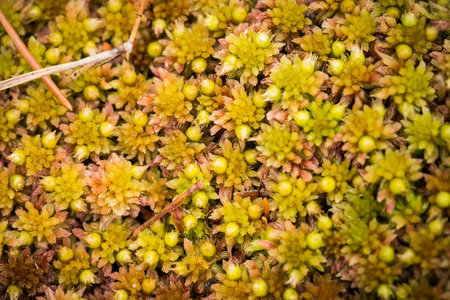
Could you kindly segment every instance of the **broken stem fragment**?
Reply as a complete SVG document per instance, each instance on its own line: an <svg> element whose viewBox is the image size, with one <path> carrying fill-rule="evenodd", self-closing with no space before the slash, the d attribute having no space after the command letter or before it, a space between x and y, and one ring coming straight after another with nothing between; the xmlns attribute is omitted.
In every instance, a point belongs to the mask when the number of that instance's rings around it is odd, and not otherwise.
<svg viewBox="0 0 450 300"><path fill-rule="evenodd" d="M0 8L0 21L8 34L20 52L33 70L38 70L43 68L40 65L36 60L23 42L20 38L3 13ZM50 77L46 76L41 78L43 82L52 93L59 102L68 110L72 111L72 107L70 103L65 96L53 81Z"/></svg>
<svg viewBox="0 0 450 300"><path fill-rule="evenodd" d="M42 69L40 69L18 76L0 82L0 90L2 90L34 80L41 78L45 76L57 73L76 68L89 64L94 64L104 62L113 59L122 53L126 51L124 46L123 46L106 51L100 53L80 60L63 64L53 66Z"/></svg>
<svg viewBox="0 0 450 300"><path fill-rule="evenodd" d="M130 36L129 40L132 44L133 43L138 31L143 14L148 0L140 0L138 4L138 11L136 15L136 17Z"/></svg>
<svg viewBox="0 0 450 300"><path fill-rule="evenodd" d="M138 229L135 229L133 233L132 238L136 237L140 232L158 220L173 209L179 205L186 199L190 196L195 192L203 188L204 184L202 180L198 180L197 182L192 185L189 189L182 193L179 197L174 200L162 210L137 228Z"/></svg>
<svg viewBox="0 0 450 300"><path fill-rule="evenodd" d="M102 52L98 54L77 61L50 67L43 69L35 59L15 31L0 9L0 20L4 27L16 46L34 71L32 72L15 77L0 82L0 90L7 89L37 79L41 79L50 90L58 101L69 110L72 111L72 107L70 103L55 83L47 76L49 75L87 65L90 65L77 71L66 80L62 82L65 87L85 71L96 65L101 64L113 59L123 53L126 53L128 59L133 47L133 43L138 31L144 10L148 0L139 0L138 10L129 40L122 45L114 49Z"/></svg>

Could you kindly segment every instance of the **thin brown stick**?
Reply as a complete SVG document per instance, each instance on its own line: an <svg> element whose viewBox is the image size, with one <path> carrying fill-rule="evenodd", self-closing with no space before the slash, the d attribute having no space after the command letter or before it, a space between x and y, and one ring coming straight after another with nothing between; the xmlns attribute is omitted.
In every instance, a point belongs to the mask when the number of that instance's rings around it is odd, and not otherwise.
<svg viewBox="0 0 450 300"><path fill-rule="evenodd" d="M237 195L243 198L250 197L251 199L255 199L259 197L270 197L271 193L269 191L261 189L261 190L246 191L242 192L237 192L233 194L236 195Z"/></svg>
<svg viewBox="0 0 450 300"><path fill-rule="evenodd" d="M83 66L79 69L75 71L68 76L61 80L59 84L60 87L67 87L80 76L86 71L95 66L97 64L95 63L90 63L88 64Z"/></svg>
<svg viewBox="0 0 450 300"><path fill-rule="evenodd" d="M42 68L38 62L35 59L26 46L22 41L3 13L0 8L0 21L16 46L25 59L32 68L34 70L38 70ZM52 93L59 102L68 110L72 111L72 107L70 103L61 91L49 76L40 78L43 82Z"/></svg>
<svg viewBox="0 0 450 300"><path fill-rule="evenodd" d="M129 41L132 43L133 43L138 31L143 14L148 0L140 0L138 6L138 12L137 12L135 21L130 35Z"/></svg>
<svg viewBox="0 0 450 300"><path fill-rule="evenodd" d="M45 76L57 73L84 66L90 63L90 66L94 66L98 64L102 64L116 57L125 51L125 47L122 45L117 48L102 52L98 54L91 56L85 58L80 60L57 65L37 70L14 77L0 82L0 90L2 90L34 80L39 79ZM65 87L72 82L69 80L64 80L60 82L60 86ZM77 77L81 74L80 70L85 71L90 68L83 67L83 68L76 71L74 76Z"/></svg>
<svg viewBox="0 0 450 300"><path fill-rule="evenodd" d="M150 219L145 222L136 229L134 231L132 235L132 238L136 237L140 232L158 220L162 217L167 213L179 205L187 198L195 192L203 188L204 186L203 180L199 180L187 190L180 195L179 197L174 200L162 210L157 214L155 215Z"/></svg>
<svg viewBox="0 0 450 300"><path fill-rule="evenodd" d="M91 69L91 68L99 66L104 64L120 55L124 51L120 50L122 51L113 56L98 62L94 62L87 65L85 65L79 69L75 71L67 77L63 79L60 83L60 86L64 87L68 86L80 76L85 72ZM117 48L120 49L124 47L122 47ZM107 51L105 51L101 53L105 53Z"/></svg>
<svg viewBox="0 0 450 300"><path fill-rule="evenodd" d="M128 42L133 43L136 37L140 24L145 8L146 5L148 0L139 0L138 8L138 12L136 13L136 17L130 36L128 40ZM126 55L127 61L129 58L129 52L127 52Z"/></svg>

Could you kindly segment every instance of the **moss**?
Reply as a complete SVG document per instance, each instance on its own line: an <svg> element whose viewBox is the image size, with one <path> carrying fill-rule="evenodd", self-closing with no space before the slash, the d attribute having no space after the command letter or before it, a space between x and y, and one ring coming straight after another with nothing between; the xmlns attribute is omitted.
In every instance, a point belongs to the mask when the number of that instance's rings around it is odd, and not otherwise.
<svg viewBox="0 0 450 300"><path fill-rule="evenodd" d="M130 74L130 73L136 75L135 71L133 66L126 62L123 62L122 65L117 68L117 70L111 70L111 73L117 74L118 79L111 80L108 84L114 89L118 91L108 94L108 101L113 104L119 109L123 108L125 106L125 111L130 111L135 108L138 101L144 93L145 94L151 87L151 83L145 78L143 74L137 74L136 78L133 83L126 82L124 78Z"/></svg>
<svg viewBox="0 0 450 300"><path fill-rule="evenodd" d="M9 21L11 25L19 35L25 35L25 30L23 22L23 13L19 13L24 9L25 3L24 1L19 1L5 0L0 3L0 8L8 21ZM0 35L2 36L6 33L3 25L0 29Z"/></svg>
<svg viewBox="0 0 450 300"><path fill-rule="evenodd" d="M233 10L238 10L245 11L246 14L248 14L249 7L247 1L239 0L218 0L222 3L214 3L214 1L207 1L208 5L202 7L201 9L205 9L205 12L209 10L209 15L207 15L204 21L206 23L208 16L217 17L218 22L217 26L217 30L211 30L213 38L218 38L223 37L229 33L237 23L242 23L240 22L236 22L233 18ZM198 12L194 12L195 16ZM204 2L206 0L199 0Z"/></svg>
<svg viewBox="0 0 450 300"><path fill-rule="evenodd" d="M3 247L5 243L4 235L5 235L7 227L8 227L8 223L7 221L4 221L0 222L0 251L3 251Z"/></svg>
<svg viewBox="0 0 450 300"><path fill-rule="evenodd" d="M158 285L158 286L154 293L157 300L186 300L190 299L190 287L185 285L180 277L175 277L174 275L170 275L170 277L162 281L162 284Z"/></svg>
<svg viewBox="0 0 450 300"><path fill-rule="evenodd" d="M231 78L238 78L242 84L248 83L252 85L256 85L258 75L267 73L267 68L273 61L275 55L279 53L282 44L270 42L268 46L264 48L257 46L254 40L257 33L265 33L270 34L267 29L256 30L253 28L247 28L244 23L243 25L236 27L221 43L224 47L224 51L220 52L215 56L221 60L221 66L219 70L219 75L226 75ZM228 65L225 60L228 54L234 55L237 59L236 63L231 66Z"/></svg>
<svg viewBox="0 0 450 300"><path fill-rule="evenodd" d="M342 296L345 295L346 290L347 286L346 283L336 280L332 280L331 274L321 275L318 273L314 273L312 281L305 283L306 291L302 296L306 299L328 300L326 299L335 300L342 299Z"/></svg>
<svg viewBox="0 0 450 300"><path fill-rule="evenodd" d="M16 195L16 193L9 185L9 179L12 174L11 175L11 170L2 166L1 165L0 170L0 207L2 214L3 215L7 215L10 213L14 206L14 199Z"/></svg>
<svg viewBox="0 0 450 300"><path fill-rule="evenodd" d="M282 40L285 35L290 34L294 34L302 30L306 27L312 24L311 20L305 16L306 11L307 13L308 7L304 3L304 1L290 0L285 1L281 0L263 0L264 3L270 7L266 12L273 24L283 35L279 40Z"/></svg>
<svg viewBox="0 0 450 300"><path fill-rule="evenodd" d="M439 169L436 165L432 165L430 168L430 173L425 175L425 179L427 184L426 187L429 191L436 193L440 191L445 191L450 192L450 186L449 182L450 176L450 170L449 170L444 167L439 167Z"/></svg>
<svg viewBox="0 0 450 300"><path fill-rule="evenodd" d="M443 123L437 117L432 115L428 109L424 107L422 110L422 114L416 114L411 116L410 120L405 120L402 122L405 128L405 131L408 135L407 140L409 143L408 150L414 153L414 152L424 150L424 157L427 162L431 163L437 159L439 150L438 147L442 142L439 137L439 130Z"/></svg>
<svg viewBox="0 0 450 300"><path fill-rule="evenodd" d="M392 6L399 7L403 7L407 5L409 3L405 0L381 0L377 3L385 8L392 7Z"/></svg>
<svg viewBox="0 0 450 300"><path fill-rule="evenodd" d="M154 77L154 85L151 90L151 93L147 96L138 101L138 104L147 106L145 112L152 110L155 114L156 120L160 126L165 126L170 120L174 119L181 123L189 122L193 120L193 117L190 112L193 107L193 103L184 97L183 90L185 83L183 78L159 68L160 79Z"/></svg>
<svg viewBox="0 0 450 300"><path fill-rule="evenodd" d="M387 224L382 224L375 219L368 221L362 220L354 219L341 227L341 229L346 245L341 250L348 260L354 255L360 254L363 255L369 255L374 252L382 246L382 241L388 238L388 241L395 238L394 229Z"/></svg>
<svg viewBox="0 0 450 300"><path fill-rule="evenodd" d="M430 82L433 76L431 69L426 67L425 61L420 61L417 67L413 60L408 60L403 66L399 66L398 74L394 75L388 75L381 78L380 81L381 89L374 94L375 97L382 99L387 99L391 97L399 105L404 103L421 107L425 106L427 102L434 99L436 91L430 86Z"/></svg>
<svg viewBox="0 0 450 300"><path fill-rule="evenodd" d="M46 286L50 280L51 269L49 271L50 263L55 252L53 251L47 251L43 248L31 253L31 249L27 248L23 250L13 251L9 251L6 255L5 259L0 261L0 269L1 273L0 278L3 286L7 286L11 284L15 285L24 290L25 294L31 297L37 294L39 290Z"/></svg>
<svg viewBox="0 0 450 300"><path fill-rule="evenodd" d="M132 265L128 267L121 267L118 272L111 274L111 278L115 280L111 287L115 290L124 289L129 293L130 299L134 300L141 299L144 295L143 291L142 282L145 277L145 272L143 268L144 267Z"/></svg>
<svg viewBox="0 0 450 300"><path fill-rule="evenodd" d="M421 160L412 158L410 154L399 151L393 151L389 149L384 152L386 153L379 152L375 153L371 158L373 165L366 167L367 173L363 177L370 182L377 182L381 180L387 180L389 181L396 177L401 178L406 178L407 180L414 181L419 179L423 176L420 172L421 168Z"/></svg>
<svg viewBox="0 0 450 300"><path fill-rule="evenodd" d="M160 172L156 173L150 170L147 174L147 179L144 183L144 195L150 203L150 208L156 212L160 211L169 203L165 200L170 197L169 191L166 185L167 181L167 178L162 178Z"/></svg>
<svg viewBox="0 0 450 300"><path fill-rule="evenodd" d="M95 271L95 268L92 267L90 263L90 256L87 252L84 246L80 245L74 249L74 257L70 261L66 262L62 262L61 260L57 260L53 262L54 267L59 271L59 276L58 281L60 285L66 286L75 285L79 284L79 276L83 270L88 270Z"/></svg>
<svg viewBox="0 0 450 300"><path fill-rule="evenodd" d="M335 75L330 78L333 84L332 90L333 94L338 94L342 93L343 96L352 97L362 92L364 88L372 83L372 77L374 73L375 66L371 64L364 64L363 61L359 60L354 61L350 60L351 61L345 61L344 67L342 71L339 75Z"/></svg>
<svg viewBox="0 0 450 300"><path fill-rule="evenodd" d="M168 170L180 169L192 162L195 158L204 148L204 144L202 144L187 142L187 139L184 133L178 130L176 130L164 137L161 137L161 141L164 145L159 152L162 157L161 165L167 167Z"/></svg>
<svg viewBox="0 0 450 300"><path fill-rule="evenodd" d="M188 271L188 275L184 284L188 285L192 283L196 283L203 284L212 277L212 273L210 265L200 253L198 249L196 249L193 243L190 240L186 239L184 241L184 248L186 252L186 256L180 262L186 264Z"/></svg>
<svg viewBox="0 0 450 300"><path fill-rule="evenodd" d="M419 265L423 273L424 274L428 274L432 270L441 269L441 263L448 263L448 259L441 255L445 249L448 249L450 241L448 237L440 237L436 236L430 232L425 228L416 229L412 228L407 231L405 239L409 244L415 255L412 263Z"/></svg>
<svg viewBox="0 0 450 300"><path fill-rule="evenodd" d="M283 265L283 270L289 272L293 270L299 270L305 277L310 270L316 270L323 271L324 269L322 264L326 262L326 258L324 257L319 249L312 250L307 247L306 236L309 230L307 227L303 226L298 229L290 222L284 222L284 229L277 232L277 237L279 238L279 242L274 246L270 246L268 252L269 256L274 258L281 264Z"/></svg>
<svg viewBox="0 0 450 300"><path fill-rule="evenodd" d="M98 42L99 38L95 31L92 33L88 32L83 25L83 21L89 16L89 10L86 2L82 0L72 0L67 3L66 10L67 14L55 17L55 20L49 23L49 28L51 32L60 32L64 39L64 43L60 46L59 50L63 53L76 60L81 58L84 45L89 41Z"/></svg>
<svg viewBox="0 0 450 300"><path fill-rule="evenodd" d="M223 106L225 99L231 98L230 91L230 87L222 80L220 76L215 76L211 79L215 84L214 92L211 94L207 94L201 93L196 99L198 103L196 107L195 107L197 111L201 111L203 109L210 113L216 110L220 110ZM199 82L202 82L202 79L207 79L202 77Z"/></svg>
<svg viewBox="0 0 450 300"><path fill-rule="evenodd" d="M131 51L72 76L70 70L50 75L74 107L73 112L67 112L39 80L0 91L0 244L0 299L71 299L102 300L119 298L169 300L208 299L305 299L446 298L449 293L448 277L449 253L448 194L450 190L449 126L450 46L448 39L448 10L443 0L409 2L405 0L362 1L358 0L148 0ZM72 61L122 45L128 39L142 0L16 0L0 0L0 7L41 67ZM33 71L1 26L0 31L0 80ZM190 194L181 204L166 213L168 205L184 193ZM229 269L230 263L239 268L235 274Z"/></svg>
<svg viewBox="0 0 450 300"><path fill-rule="evenodd" d="M106 29L103 33L102 38L105 40L111 40L114 45L117 46L127 41L133 26L136 12L132 4L126 1L122 1L122 6L120 11L114 13L110 11L105 7L98 8L98 14L101 16L105 23L105 29ZM146 18L144 15L144 21Z"/></svg>
<svg viewBox="0 0 450 300"><path fill-rule="evenodd" d="M102 160L98 161L98 165L92 165L89 171L89 177L85 179L89 189L86 200L91 206L93 212L99 214L107 215L111 214L118 217L125 215L134 214L139 211L140 198L143 191L143 187L142 183L134 179L132 173L132 163L118 156L114 152L108 160Z"/></svg>
<svg viewBox="0 0 450 300"><path fill-rule="evenodd" d="M52 289L51 288L47 287L46 292L45 290L46 296L53 297L58 300L67 300L72 298L81 297L82 293L81 295L80 291L75 292L70 290L68 291L64 291L64 289L62 287L58 287L55 291Z"/></svg>
<svg viewBox="0 0 450 300"><path fill-rule="evenodd" d="M220 283L213 284L211 288L213 291L212 296L214 299L221 300L229 299L231 300L246 299L253 300L257 299L253 293L251 289L251 285L248 278L248 274L244 272L243 279L235 281L235 280L228 280L225 274L221 273L222 274L217 274L218 279Z"/></svg>
<svg viewBox="0 0 450 300"><path fill-rule="evenodd" d="M64 13L65 8L67 4L67 1L59 2L54 1L50 0L34 0L35 3L40 7L42 11L45 11L45 14L43 14L44 19L45 18L51 19L59 15Z"/></svg>
<svg viewBox="0 0 450 300"><path fill-rule="evenodd" d="M318 187L316 183L308 183L304 182L301 178L297 178L289 177L287 181L293 186L292 192L288 195L283 195L278 192L278 185L274 182L271 186L271 190L272 192L271 196L274 202L275 207L278 211L281 218L293 222L300 217L305 217L307 212L305 207L308 202L318 199L317 189ZM278 181L285 181L283 178Z"/></svg>
<svg viewBox="0 0 450 300"><path fill-rule="evenodd" d="M389 149L384 152L386 153L378 152L371 156L372 165L365 167L366 173L362 176L368 183L379 183L379 189L377 197L379 201L386 199L386 211L391 214L395 206L395 196L404 195L409 191L414 189L413 183L421 178L424 175L420 172L422 168L422 159L413 159L407 151L393 151Z"/></svg>
<svg viewBox="0 0 450 300"><path fill-rule="evenodd" d="M179 253L174 249L167 246L166 245L163 238L158 236L149 229L145 229L139 233L137 239L130 244L129 249L132 250L136 250L136 255L140 260L144 260L145 253L152 250L157 252L159 256L160 261L162 262L161 267L162 271L167 273L172 265L172 262L176 261L179 257Z"/></svg>
<svg viewBox="0 0 450 300"><path fill-rule="evenodd" d="M214 53L213 47L215 43L215 39L209 37L209 32L206 27L199 23L196 23L191 27L186 28L184 24L180 22L176 22L175 25L174 30L171 35L172 39L171 40L165 49L163 54L177 62L174 68L178 69L177 64L181 67L178 67L182 70L184 65L191 63L195 59L200 57L207 59Z"/></svg>
<svg viewBox="0 0 450 300"><path fill-rule="evenodd" d="M321 1L319 7L326 10L330 10L334 12L335 11L339 9L341 4L344 0L323 0L325 1Z"/></svg>
<svg viewBox="0 0 450 300"><path fill-rule="evenodd" d="M242 191L249 188L253 184L255 184L252 179L256 177L257 173L249 166L245 160L244 155L238 145L236 144L233 145L229 140L225 140L220 146L222 150L223 155L228 162L226 172L223 174L217 176L216 180L218 184L222 184L226 187L233 187L237 189Z"/></svg>
<svg viewBox="0 0 450 300"><path fill-rule="evenodd" d="M359 186L353 188L349 188L349 192L346 194L343 202L337 203L333 207L343 209L344 217L349 221L345 223L350 223L356 220L361 220L362 222L367 224L371 221L376 218L378 213L381 211L383 206L382 203L377 202L374 196L375 187L371 186L361 191L361 187Z"/></svg>
<svg viewBox="0 0 450 300"><path fill-rule="evenodd" d="M66 113L66 109L56 101L51 92L47 90L41 83L38 87L30 87L26 90L30 104L29 111L26 118L26 122L28 126L28 128L33 130L37 127L44 129L48 128L50 124L54 126L58 126L60 121L61 116L62 116Z"/></svg>
<svg viewBox="0 0 450 300"><path fill-rule="evenodd" d="M14 124L14 122L9 121L6 116L7 111L4 107L0 107L0 150L3 150L8 146L15 140L17 136L16 132L16 124Z"/></svg>
<svg viewBox="0 0 450 300"><path fill-rule="evenodd" d="M13 75L16 75L20 70L16 64L12 51L8 51L6 47L2 46L0 46L0 75L0 79L5 80L9 78Z"/></svg>
<svg viewBox="0 0 450 300"><path fill-rule="evenodd" d="M300 38L294 39L293 42L299 44L304 52L311 52L317 55L320 61L324 62L328 60L328 56L330 55L331 51L331 45L332 37L330 34L326 34L318 28L314 28L311 32Z"/></svg>
<svg viewBox="0 0 450 300"><path fill-rule="evenodd" d="M259 160L268 166L278 168L282 167L285 172L299 172L298 167L304 160L308 160L312 154L311 147L304 140L300 133L290 128L279 123L275 122L272 127L266 124L261 124L261 129L262 131L258 137L261 142L256 148L260 153L260 157Z"/></svg>
<svg viewBox="0 0 450 300"><path fill-rule="evenodd" d="M233 201L228 201L223 204L223 206L217 208L212 214L211 218L216 219L220 219L224 221L213 230L216 232L225 232L228 223L234 222L239 225L239 234L234 238L230 237L226 237L227 243L231 243L232 245L236 243L242 244L246 238L254 236L257 232L261 225L261 221L255 221L251 220L247 212L248 207L251 205L252 201L248 197L244 198L237 196L239 197L234 197Z"/></svg>
<svg viewBox="0 0 450 300"><path fill-rule="evenodd" d="M316 146L321 146L324 142L326 147L330 147L333 143L333 139L340 130L339 122L341 118L332 113L331 109L333 108L332 104L328 102L319 103L317 101L309 103L306 109L311 113L311 118L304 126L300 126L306 134L306 139L312 144Z"/></svg>
<svg viewBox="0 0 450 300"><path fill-rule="evenodd" d="M375 40L375 36L374 35L377 31L377 19L371 14L370 10L358 6L353 10L352 14L346 14L344 19L338 19L338 24L335 29L336 33L338 37L345 37L346 39L347 48L350 50L353 45L356 44L362 48L366 52L369 48L369 43Z"/></svg>
<svg viewBox="0 0 450 300"><path fill-rule="evenodd" d="M87 86L93 85L100 89L105 89L111 88L107 82L111 75L110 70L111 72L111 64L108 63L101 66L94 67L81 74L81 76L79 77L69 85L69 88L75 92L78 93L82 92ZM101 98L103 96L100 94Z"/></svg>
<svg viewBox="0 0 450 300"><path fill-rule="evenodd" d="M114 220L103 229L99 228L98 223L93 223L84 226L87 234L93 232L97 232L101 235L102 239L100 247L93 250L91 254L91 259L92 263L97 265L100 268L104 266L108 263L112 264L116 262L116 254L123 249L127 249L131 242L129 238L136 224L133 219L129 218L123 220L119 218Z"/></svg>
<svg viewBox="0 0 450 300"><path fill-rule="evenodd" d="M115 134L117 137L118 142L116 148L128 159L132 159L136 157L140 163L146 162L150 162L152 158L152 153L155 149L155 145L159 140L159 136L155 132L154 127L151 125L142 126L133 124L131 113L124 113L120 115L124 122L115 129Z"/></svg>
<svg viewBox="0 0 450 300"><path fill-rule="evenodd" d="M298 55L295 55L292 60L285 56L282 57L279 62L271 69L270 78L275 85L282 90L282 96L279 102L275 101L276 105L279 105L282 109L291 110L295 112L299 109L305 107L311 99L316 99L319 101L327 97L327 96L321 93L322 86L328 77L323 73L315 69L316 59L313 57L308 57L302 60ZM310 65L312 65L313 71L310 70Z"/></svg>
<svg viewBox="0 0 450 300"><path fill-rule="evenodd" d="M442 297L443 291L440 285L436 286L430 284L430 280L424 277L416 280L415 279L411 280L406 284L405 283L403 287L407 290L407 294L410 295L414 295L425 299L428 298L437 298Z"/></svg>
<svg viewBox="0 0 450 300"><path fill-rule="evenodd" d="M425 30L426 22L426 18L423 17L419 19L417 24L408 28L403 25L394 23L393 24L388 33L386 40L390 45L390 46L395 47L401 44L406 44L410 46L419 57L427 53L428 49L431 47L431 43L427 41L426 36Z"/></svg>
<svg viewBox="0 0 450 300"><path fill-rule="evenodd" d="M50 170L50 175L54 177L55 182L55 186L53 191L47 194L47 198L49 202L54 202L56 211L66 210L68 208L71 201L80 199L86 194L86 188L83 181L85 169L83 165L71 163L63 163L56 166Z"/></svg>
<svg viewBox="0 0 450 300"><path fill-rule="evenodd" d="M194 13L194 15L201 14L203 15L212 14L218 10L222 7L227 5L231 1L227 0L193 0L190 9L190 11Z"/></svg>
<svg viewBox="0 0 450 300"><path fill-rule="evenodd" d="M155 18L159 18L166 19L169 21L174 22L178 18L183 16L187 16L189 12L189 8L191 1L179 0L171 0L167 1L163 0L157 0L153 5L152 9L155 16Z"/></svg>
<svg viewBox="0 0 450 300"><path fill-rule="evenodd" d="M281 299L285 288L286 288L288 279L287 274L282 270L281 266L268 258L262 254L258 255L260 256L255 255L252 260L248 260L244 263L248 270L251 280L262 279L267 283L268 287L268 295L266 297L277 299Z"/></svg>
<svg viewBox="0 0 450 300"><path fill-rule="evenodd" d="M217 110L212 113L211 119L220 127L222 127L228 130L232 130L236 128L236 126L243 125L248 125L254 129L258 129L260 126L260 121L264 119L265 116L264 109L259 108L254 104L250 95L248 95L243 86L236 82L233 81L228 83L230 86L230 97L223 97L223 109Z"/></svg>
<svg viewBox="0 0 450 300"><path fill-rule="evenodd" d="M47 67L48 65L47 60L45 57L46 47L42 44L43 43L34 37L32 37L28 40L27 47L30 52L39 64L43 67ZM33 71L31 67L25 59L20 55L19 67L18 69L19 71L23 70L23 72L29 72Z"/></svg>
<svg viewBox="0 0 450 300"><path fill-rule="evenodd" d="M67 212L60 212L55 214L53 205L48 203L43 206L41 211L38 211L31 202L26 202L25 205L26 210L22 209L16 209L16 215L18 216L18 220L13 223L12 226L17 229L27 231L31 236L36 238L38 242L53 244L56 244L57 238L70 236L71 233L62 228L65 219L67 215Z"/></svg>
<svg viewBox="0 0 450 300"><path fill-rule="evenodd" d="M322 170L321 175L325 177L327 176L331 177L335 180L336 184L336 188L332 192L327 194L328 201L334 201L338 202L342 201L345 195L349 194L349 182L351 182L353 178L356 174L357 170L351 166L351 162L349 160L345 160L339 163L328 160L324 160L322 163Z"/></svg>
<svg viewBox="0 0 450 300"><path fill-rule="evenodd" d="M212 171L208 169L207 165L200 165L200 172L196 176L192 178L188 178L185 172L180 172L177 177L167 182L166 186L174 190L179 194L181 194L190 188L194 184L199 180L203 180L203 187L201 191L205 192L209 199L218 199L219 197L216 192L216 188L214 185L213 179L214 175Z"/></svg>
<svg viewBox="0 0 450 300"><path fill-rule="evenodd" d="M4 80L8 79L12 76L19 75L23 73L32 71L32 69L25 59L16 48L11 39L7 42L3 42L0 48L2 50L0 56L0 77ZM41 66L45 67L47 66L47 62L44 56L46 51L46 47L39 41L33 36L28 39L27 47L32 55Z"/></svg>
<svg viewBox="0 0 450 300"><path fill-rule="evenodd" d="M358 275L357 283L356 283L358 287L368 293L372 292L375 289L382 284L392 284L398 279L402 269L400 264L396 262L388 264L379 260L377 253L375 253L361 259L355 267L355 271Z"/></svg>
<svg viewBox="0 0 450 300"><path fill-rule="evenodd" d="M342 132L343 136L342 139L344 143L343 149L347 151L347 157L357 157L358 162L363 163L368 156L363 150L368 151L365 149L360 149L358 144L362 137L367 136L372 138L375 143L374 149L386 149L397 136L396 132L401 128L400 124L384 119L384 108L380 108L379 104L374 104L372 108L366 105L360 110L348 115L343 121Z"/></svg>
<svg viewBox="0 0 450 300"><path fill-rule="evenodd" d="M436 69L437 67L444 77L445 83L445 84L449 90L450 86L450 40L446 39L444 42L444 51L440 52L435 52L433 56L434 56L434 59L430 62L436 67Z"/></svg>
<svg viewBox="0 0 450 300"><path fill-rule="evenodd" d="M26 157L25 165L27 170L26 172L27 176L34 176L38 172L45 168L46 169L50 168L54 162L56 162L58 158L55 149L46 148L42 146L42 140L40 134L33 137L27 135L22 136L22 141Z"/></svg>
<svg viewBox="0 0 450 300"><path fill-rule="evenodd" d="M396 224L396 229L402 228L406 226L406 225L415 226L418 224L423 222L422 216L427 210L429 206L424 200L422 196L414 193L410 193L403 201L397 202L391 221Z"/></svg>

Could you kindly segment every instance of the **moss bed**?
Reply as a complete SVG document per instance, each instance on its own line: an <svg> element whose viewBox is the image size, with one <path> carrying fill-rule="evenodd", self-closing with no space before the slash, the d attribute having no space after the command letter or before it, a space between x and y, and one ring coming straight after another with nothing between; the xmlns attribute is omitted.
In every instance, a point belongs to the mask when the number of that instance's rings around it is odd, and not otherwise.
<svg viewBox="0 0 450 300"><path fill-rule="evenodd" d="M73 106L73 112L63 107L39 79L0 92L0 299L111 299L120 300L131 299L287 299L450 299L450 0L389 0L149 0L128 60L125 54L70 79L72 70L51 75ZM137 0L0 0L1 10L35 58L44 67L71 62L121 45L129 39L139 5ZM0 26L0 81L32 71L4 29ZM179 205L175 200L185 192L189 196ZM159 213L162 217L148 226L146 222Z"/></svg>

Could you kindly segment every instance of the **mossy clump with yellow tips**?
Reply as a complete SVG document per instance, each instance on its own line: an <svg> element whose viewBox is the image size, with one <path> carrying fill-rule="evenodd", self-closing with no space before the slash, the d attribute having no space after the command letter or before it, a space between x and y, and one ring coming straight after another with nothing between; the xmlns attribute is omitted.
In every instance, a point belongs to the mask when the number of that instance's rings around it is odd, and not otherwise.
<svg viewBox="0 0 450 300"><path fill-rule="evenodd" d="M447 0L418 1L302 0L67 0L0 0L1 10L42 68L73 62L116 48L127 49L110 60L49 75L74 108L72 112L62 106L41 79L0 90L0 299L226 300L293 299L447 299L449 294L450 205L450 72L449 9ZM32 69L5 30L0 25L0 79L17 81ZM136 18L142 20L133 32Z"/></svg>

